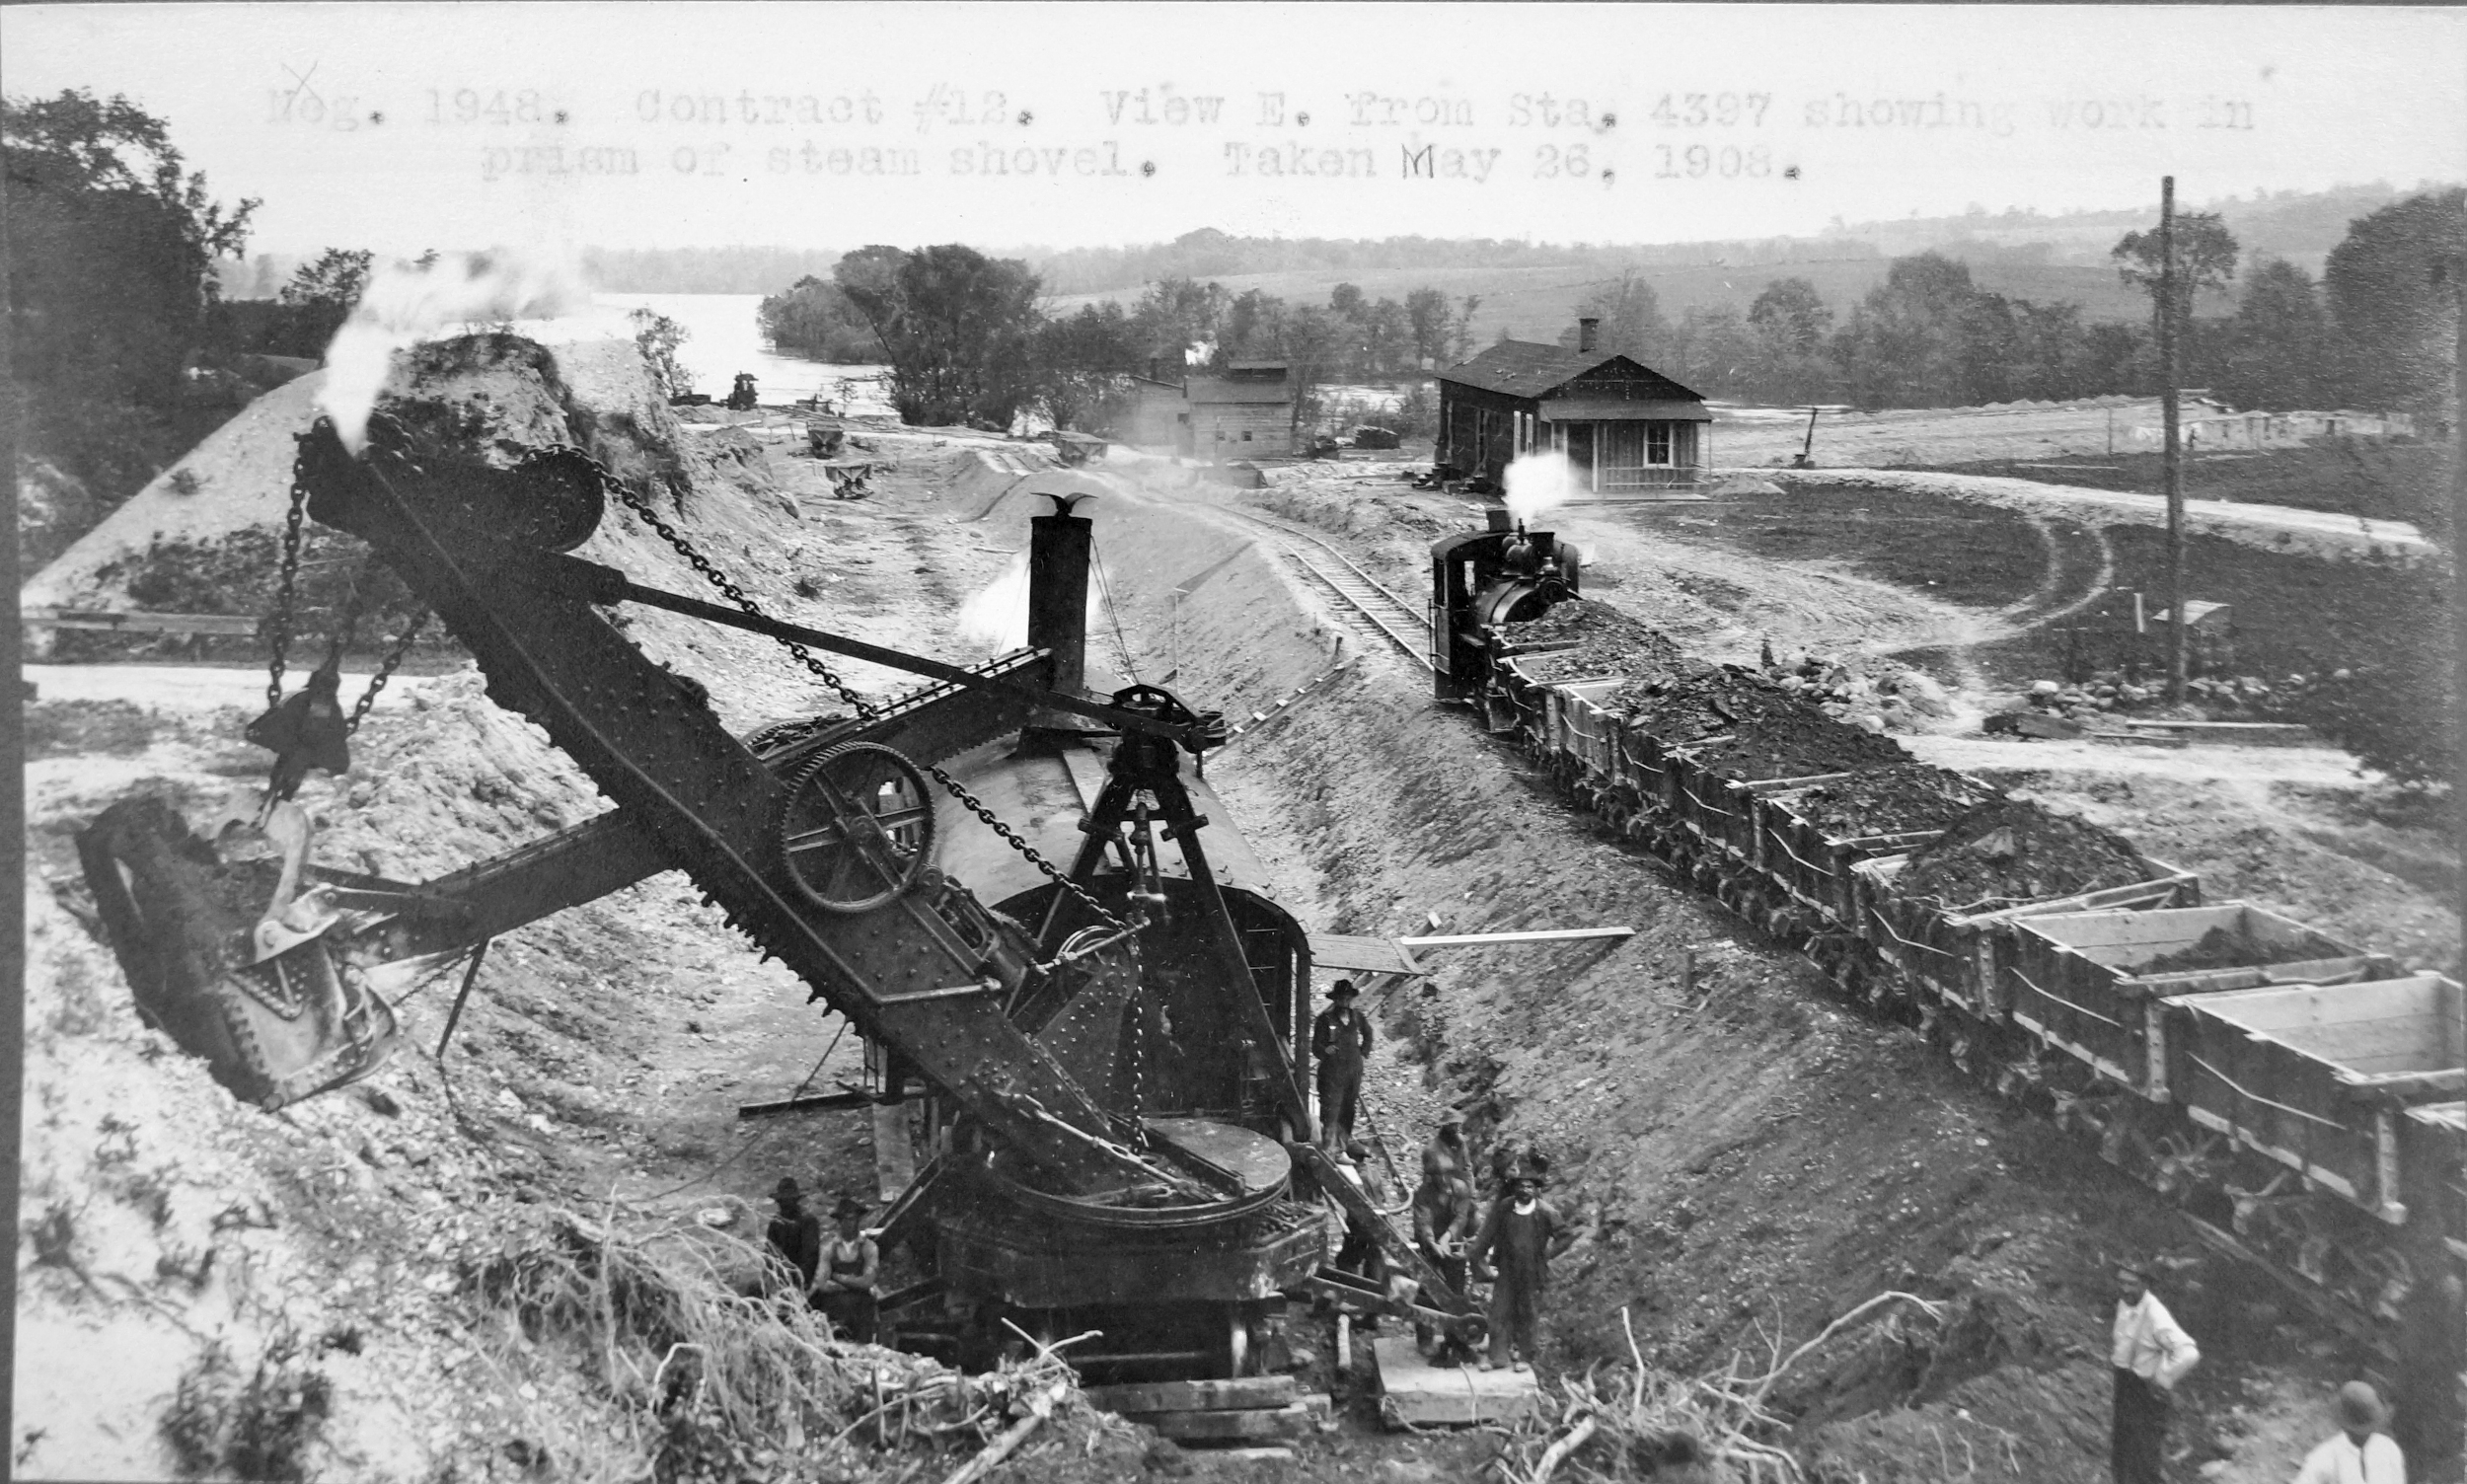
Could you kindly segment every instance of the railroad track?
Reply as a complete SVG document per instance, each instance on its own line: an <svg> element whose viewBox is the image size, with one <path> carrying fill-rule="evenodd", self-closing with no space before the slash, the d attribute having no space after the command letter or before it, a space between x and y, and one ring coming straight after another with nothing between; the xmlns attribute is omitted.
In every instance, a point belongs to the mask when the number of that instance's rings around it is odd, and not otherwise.
<svg viewBox="0 0 2467 1484"><path fill-rule="evenodd" d="M1245 511L1227 509L1227 513L1278 536L1277 553L1304 576L1338 602L1339 611L1359 629L1387 640L1425 671L1432 669L1429 653L1431 626L1422 609L1378 581L1331 543L1295 524Z"/></svg>

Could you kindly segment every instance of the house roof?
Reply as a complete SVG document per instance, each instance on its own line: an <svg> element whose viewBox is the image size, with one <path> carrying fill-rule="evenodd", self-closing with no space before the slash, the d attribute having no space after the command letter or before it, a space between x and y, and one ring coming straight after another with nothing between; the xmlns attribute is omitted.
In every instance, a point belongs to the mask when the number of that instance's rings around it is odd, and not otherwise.
<svg viewBox="0 0 2467 1484"><path fill-rule="evenodd" d="M1236 376L1255 376L1272 375L1281 379L1288 373L1289 364L1281 360L1254 358L1234 358L1227 361L1229 372Z"/></svg>
<svg viewBox="0 0 2467 1484"><path fill-rule="evenodd" d="M1527 398L1544 397L1582 376L1627 384L1635 394L1651 400L1703 401L1702 396L1624 356L1511 339L1497 342L1466 361L1437 373L1438 379L1499 394Z"/></svg>
<svg viewBox="0 0 2467 1484"><path fill-rule="evenodd" d="M1282 405L1291 401L1291 389L1281 381L1238 381L1213 376L1192 376L1184 385L1185 400L1193 404L1216 405L1237 404L1256 405Z"/></svg>

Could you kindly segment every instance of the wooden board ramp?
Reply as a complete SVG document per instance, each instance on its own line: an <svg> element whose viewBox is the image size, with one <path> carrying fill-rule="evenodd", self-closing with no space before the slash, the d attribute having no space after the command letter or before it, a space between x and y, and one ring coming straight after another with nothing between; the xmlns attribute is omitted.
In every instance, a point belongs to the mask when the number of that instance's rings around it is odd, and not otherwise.
<svg viewBox="0 0 2467 1484"><path fill-rule="evenodd" d="M1153 1429L1178 1443L1234 1443L1299 1438L1311 1434L1332 1414L1332 1399L1325 1393L1302 1393L1290 1374L1230 1379L1135 1383L1089 1387L1084 1393L1092 1404Z"/></svg>
<svg viewBox="0 0 2467 1484"><path fill-rule="evenodd" d="M1513 1422L1539 1410L1540 1385L1532 1372L1482 1371L1473 1365L1438 1367L1420 1353L1410 1334L1372 1336L1371 1344L1381 1390L1380 1412L1383 1425L1396 1429L1415 1426L1465 1426Z"/></svg>

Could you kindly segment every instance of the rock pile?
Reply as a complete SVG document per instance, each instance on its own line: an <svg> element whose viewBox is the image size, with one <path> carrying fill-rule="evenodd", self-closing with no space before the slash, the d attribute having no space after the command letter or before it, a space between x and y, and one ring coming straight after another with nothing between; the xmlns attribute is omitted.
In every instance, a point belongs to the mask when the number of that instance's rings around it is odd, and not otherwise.
<svg viewBox="0 0 2467 1484"><path fill-rule="evenodd" d="M2159 872L2123 837L2082 820L2056 814L2025 800L2001 799L1972 811L1949 828L1942 839L1912 855L1896 886L1901 896L1933 898L1951 908L1991 906L2084 893L2153 879Z"/></svg>

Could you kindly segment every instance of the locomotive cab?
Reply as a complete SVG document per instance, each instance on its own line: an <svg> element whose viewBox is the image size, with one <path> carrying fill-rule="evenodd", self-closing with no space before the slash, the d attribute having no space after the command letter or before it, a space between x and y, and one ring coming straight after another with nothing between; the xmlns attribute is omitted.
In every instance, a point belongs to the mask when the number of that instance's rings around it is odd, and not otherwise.
<svg viewBox="0 0 2467 1484"><path fill-rule="evenodd" d="M1580 562L1575 549L1558 541L1552 532L1532 532L1513 522L1505 509L1491 510L1485 531L1443 538L1432 546L1432 654L1436 697L1441 700L1472 699L1483 691L1497 627L1538 619L1554 604L1579 593Z"/></svg>

